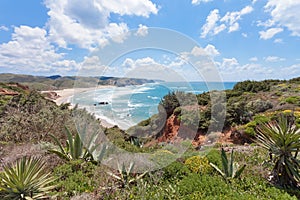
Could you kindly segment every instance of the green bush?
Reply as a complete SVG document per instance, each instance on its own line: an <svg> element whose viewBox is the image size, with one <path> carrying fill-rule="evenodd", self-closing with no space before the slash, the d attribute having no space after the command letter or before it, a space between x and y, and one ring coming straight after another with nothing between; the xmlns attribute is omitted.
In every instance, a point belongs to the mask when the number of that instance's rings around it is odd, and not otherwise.
<svg viewBox="0 0 300 200"><path fill-rule="evenodd" d="M221 159L219 150L215 149L211 149L207 154L206 157L210 163L212 163L219 167L219 168L222 167L222 161Z"/></svg>
<svg viewBox="0 0 300 200"><path fill-rule="evenodd" d="M235 85L233 89L233 91L250 92L256 93L260 91L269 91L270 89L270 83L267 81L251 81L247 80L247 81L240 82Z"/></svg>
<svg viewBox="0 0 300 200"><path fill-rule="evenodd" d="M176 160L177 156L178 155L171 153L173 152L166 150L163 149L155 151L155 153L151 154L150 159L158 167L165 167L171 163Z"/></svg>
<svg viewBox="0 0 300 200"><path fill-rule="evenodd" d="M261 99L256 99L258 100L250 101L246 106L247 108L255 113L258 113L263 112L269 109L273 108L273 104L269 101L265 101Z"/></svg>
<svg viewBox="0 0 300 200"><path fill-rule="evenodd" d="M232 200L248 200L265 199L263 200L274 199L279 200L283 199L288 200L296 200L296 197L291 197L288 193L284 191L271 186L267 183L261 180L251 178L247 178L241 181L235 181L230 185L226 184L224 180L220 179L216 176L208 175L209 174L199 175L191 174L181 180L178 184L178 188L180 197L179 199L183 199L212 200L218 199L223 200L223 199Z"/></svg>
<svg viewBox="0 0 300 200"><path fill-rule="evenodd" d="M188 170L187 166L180 162L176 161L175 161L163 169L163 176L164 180L172 180L181 179L190 173L189 168Z"/></svg>
<svg viewBox="0 0 300 200"><path fill-rule="evenodd" d="M94 191L95 188L97 188L97 183L94 177L97 166L89 162L84 162L81 160L77 160L75 161L71 161L67 163L57 167L54 170L54 174L57 178L57 183L56 181L58 191L57 195L61 197L70 197L86 192L90 192Z"/></svg>
<svg viewBox="0 0 300 200"><path fill-rule="evenodd" d="M204 156L192 156L185 161L185 165L194 173L196 173L203 174L212 172L212 168L209 163L208 159Z"/></svg>
<svg viewBox="0 0 300 200"><path fill-rule="evenodd" d="M300 97L298 96L291 96L287 98L286 97L285 102L292 104L294 104L300 106Z"/></svg>
<svg viewBox="0 0 300 200"><path fill-rule="evenodd" d="M179 116L180 115L182 111L181 107L177 107L173 112L174 115Z"/></svg>
<svg viewBox="0 0 300 200"><path fill-rule="evenodd" d="M253 120L245 125L243 126L245 134L246 134L251 137L254 137L256 134L256 127L261 124L264 123L268 122L270 119L270 118L263 115L257 115L255 116L254 116Z"/></svg>

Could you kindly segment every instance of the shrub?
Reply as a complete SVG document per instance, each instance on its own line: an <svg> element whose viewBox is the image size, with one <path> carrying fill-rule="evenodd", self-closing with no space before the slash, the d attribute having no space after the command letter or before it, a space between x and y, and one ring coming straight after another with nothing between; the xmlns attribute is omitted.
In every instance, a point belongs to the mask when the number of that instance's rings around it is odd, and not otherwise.
<svg viewBox="0 0 300 200"><path fill-rule="evenodd" d="M175 108L175 110L173 112L174 115L179 116L180 115L182 111L181 107L179 107Z"/></svg>
<svg viewBox="0 0 300 200"><path fill-rule="evenodd" d="M273 108L273 104L269 101L265 101L261 99L258 99L254 101L250 101L246 106L247 108L255 113L258 113L263 112L269 109Z"/></svg>
<svg viewBox="0 0 300 200"><path fill-rule="evenodd" d="M209 162L214 164L220 168L222 167L222 162L219 151L216 149L211 149L207 154L206 156Z"/></svg>
<svg viewBox="0 0 300 200"><path fill-rule="evenodd" d="M285 102L292 104L294 104L300 106L300 97L298 96L291 96L287 98L286 97Z"/></svg>
<svg viewBox="0 0 300 200"><path fill-rule="evenodd" d="M255 93L261 91L269 91L270 89L270 83L266 81L251 81L247 80L247 81L240 82L235 85L233 89L233 91L247 92L251 92Z"/></svg>
<svg viewBox="0 0 300 200"><path fill-rule="evenodd" d="M177 155L172 153L171 151L165 150L161 149L163 150L156 150L155 153L151 154L150 159L157 167L164 167L168 165L177 159Z"/></svg>
<svg viewBox="0 0 300 200"><path fill-rule="evenodd" d="M185 165L194 173L198 173L202 174L209 173L212 171L211 165L210 167L208 159L204 156L192 156L185 161Z"/></svg>
<svg viewBox="0 0 300 200"><path fill-rule="evenodd" d="M176 161L175 161L163 169L163 178L166 180L170 180L181 179L190 173L189 168L188 170L187 166L180 162Z"/></svg>
<svg viewBox="0 0 300 200"><path fill-rule="evenodd" d="M254 117L253 121L250 122L245 125L244 124L245 133L249 136L254 137L256 134L256 127L261 124L264 123L268 122L270 119L270 118L263 115L258 115L254 116Z"/></svg>
<svg viewBox="0 0 300 200"><path fill-rule="evenodd" d="M92 192L97 187L97 183L94 178L95 172L97 166L89 162L84 162L81 160L74 160L67 163L57 167L54 170L54 174L57 178L56 184L57 184L58 195L61 197L69 197L74 196L80 194L84 192Z"/></svg>
<svg viewBox="0 0 300 200"><path fill-rule="evenodd" d="M190 174L182 179L178 184L177 190L179 190L177 193L178 199L182 199L209 200L224 200L222 199L231 200L255 200L260 199L264 200L273 199L279 200L283 199L288 200L295 200L298 198L290 196L287 192L282 190L272 187L262 180L258 180L255 178L246 178L242 180L238 181L233 181L231 185L227 184L224 180L220 180L218 177L206 174L200 175Z"/></svg>

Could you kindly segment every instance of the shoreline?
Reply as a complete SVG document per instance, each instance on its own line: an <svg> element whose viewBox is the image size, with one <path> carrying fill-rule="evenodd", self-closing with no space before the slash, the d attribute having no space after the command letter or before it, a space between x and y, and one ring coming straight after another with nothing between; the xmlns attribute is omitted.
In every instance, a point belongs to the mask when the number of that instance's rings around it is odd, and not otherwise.
<svg viewBox="0 0 300 200"><path fill-rule="evenodd" d="M67 103L70 103L70 108L74 108L72 107L76 106L71 103L73 102L70 102L70 98L74 96L76 94L84 93L85 92L94 91L100 89L114 88L117 86L107 85L100 86L87 88L70 88L59 90L41 91L42 94L49 93L55 93L57 98L49 98L59 106L59 105ZM103 127L108 128L115 126L115 124L112 124L107 121L100 116L95 117L100 120L100 123Z"/></svg>

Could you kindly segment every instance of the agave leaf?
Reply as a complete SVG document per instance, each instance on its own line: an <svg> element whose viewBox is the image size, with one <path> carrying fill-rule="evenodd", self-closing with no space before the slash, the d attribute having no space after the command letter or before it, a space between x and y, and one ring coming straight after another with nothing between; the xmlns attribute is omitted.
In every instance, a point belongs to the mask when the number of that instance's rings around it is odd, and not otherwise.
<svg viewBox="0 0 300 200"><path fill-rule="evenodd" d="M211 163L209 163L216 171L220 173L220 174L224 179L226 177L225 173L223 173L221 169L218 168L215 164Z"/></svg>
<svg viewBox="0 0 300 200"><path fill-rule="evenodd" d="M221 156L222 164L226 178L227 177L229 176L228 165L228 161L227 156L223 148L222 148L221 152Z"/></svg>
<svg viewBox="0 0 300 200"><path fill-rule="evenodd" d="M228 173L229 177L233 177L234 175L234 157L233 148L231 151L231 155L229 169L229 175Z"/></svg>
<svg viewBox="0 0 300 200"><path fill-rule="evenodd" d="M61 152L65 154L66 153L64 149L59 141L54 135L50 134L50 136L54 141L59 148Z"/></svg>
<svg viewBox="0 0 300 200"><path fill-rule="evenodd" d="M272 160L274 163L273 172L275 175L273 179L278 183L285 187L285 186L289 186L296 187L297 185L299 174L299 165L297 160L296 162L292 159L298 154L300 147L300 129L295 126L288 118L287 116L281 115L277 121L269 122L265 124L260 125L257 129L257 135L256 140L258 144L269 151L273 156ZM279 176L279 172L282 174Z"/></svg>
<svg viewBox="0 0 300 200"><path fill-rule="evenodd" d="M118 176L111 172L108 172L106 173L113 177L119 180L121 180L123 179L119 176Z"/></svg>
<svg viewBox="0 0 300 200"><path fill-rule="evenodd" d="M235 173L233 178L239 178L242 173L244 170L246 166L247 165L243 165L239 170L238 169L236 173Z"/></svg>
<svg viewBox="0 0 300 200"><path fill-rule="evenodd" d="M82 142L80 138L78 131L75 135L75 137L73 145L73 152L74 150L73 155L74 159L79 159L83 152L82 149L83 151L83 147Z"/></svg>
<svg viewBox="0 0 300 200"><path fill-rule="evenodd" d="M47 150L51 153L54 153L55 154L61 158L67 160L68 161L71 159L66 155L68 154L63 153L60 151L53 149L49 149L51 150Z"/></svg>
<svg viewBox="0 0 300 200"><path fill-rule="evenodd" d="M67 145L68 143L67 147L69 148L69 152L70 152L72 158L74 158L73 154L74 156L74 146L73 142L74 143L72 135L70 131L66 126L65 128L68 140Z"/></svg>
<svg viewBox="0 0 300 200"><path fill-rule="evenodd" d="M24 157L18 161L14 166L10 165L4 166L3 174L0 175L2 182L1 188L6 198L11 199L39 199L47 197L48 192L55 187L51 185L55 179L51 177L50 173L45 173L45 163L39 158L33 158L29 157L29 158Z"/></svg>

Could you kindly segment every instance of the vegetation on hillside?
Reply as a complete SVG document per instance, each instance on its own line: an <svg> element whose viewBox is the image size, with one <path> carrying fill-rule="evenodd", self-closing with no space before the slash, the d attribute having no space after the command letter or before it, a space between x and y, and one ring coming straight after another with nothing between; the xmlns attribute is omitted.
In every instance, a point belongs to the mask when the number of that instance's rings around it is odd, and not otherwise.
<svg viewBox="0 0 300 200"><path fill-rule="evenodd" d="M0 76L0 82L9 83L20 83L28 86L32 89L39 90L50 90L57 89L74 88L72 87L81 88L94 87L98 85L112 85L117 86L138 85L155 82L152 80L133 78L129 78L107 77L100 76L96 77L72 76L64 76L56 75L47 77L45 76L36 76L28 75L14 74L2 73Z"/></svg>
<svg viewBox="0 0 300 200"><path fill-rule="evenodd" d="M239 83L231 90L226 90L226 101L216 105L211 103L211 97L218 99L218 91L194 95L181 92L170 93L163 98L159 106L159 113L126 131L121 130L117 127L109 128L100 127L98 120L84 110L76 108L68 109L68 103L59 106L44 97L38 92L17 84L0 84L6 91L10 91L12 95L0 95L0 198L10 195L22 195L15 199L30 198L37 199L48 195L58 199L224 199L300 199L299 160L299 136L300 114L299 104L300 78L288 81L273 80L260 82L248 81ZM223 117L225 118L224 131L231 129L233 135L253 144L243 146L231 144L217 143L201 148L194 148L191 144L196 138L187 136L190 129L197 130L198 137L207 135L208 128ZM151 159L162 166L168 160L170 164L161 168L157 168L153 171L147 170L137 173L134 169L139 164L132 161L118 163L115 169L106 166L104 160L114 159L108 156L116 149L121 149L130 153L150 154ZM159 139L169 130L165 120L172 119L176 126L183 126L178 140L166 142ZM14 153L23 145L28 145L27 152ZM180 145L187 148L178 158L178 149ZM209 134L210 140L214 141L218 134ZM39 158L31 158L27 156L39 156ZM18 176L14 175L13 171L18 171ZM46 167L51 173L43 171ZM106 146L107 141L112 142Z"/></svg>

